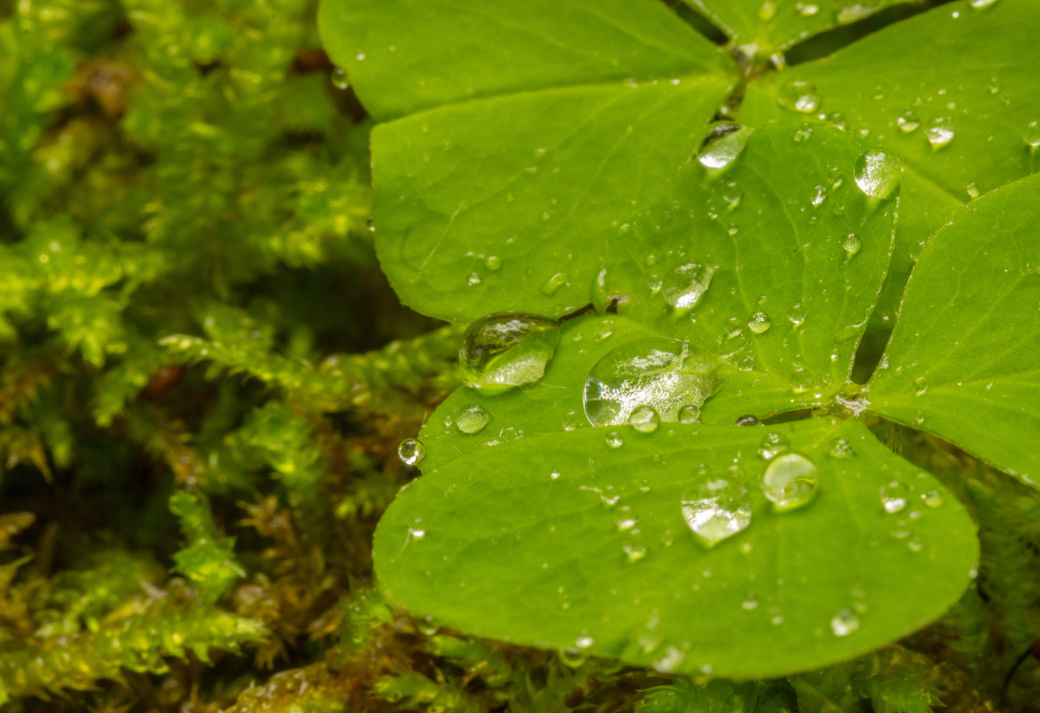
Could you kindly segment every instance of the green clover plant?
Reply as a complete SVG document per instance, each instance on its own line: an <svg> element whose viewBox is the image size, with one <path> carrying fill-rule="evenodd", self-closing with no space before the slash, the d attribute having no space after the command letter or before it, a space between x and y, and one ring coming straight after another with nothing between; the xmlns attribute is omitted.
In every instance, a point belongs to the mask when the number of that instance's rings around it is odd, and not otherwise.
<svg viewBox="0 0 1040 713"><path fill-rule="evenodd" d="M889 451L868 428L883 420L930 432L1035 487L1040 470L1040 178L1028 176L1040 161L1037 6L1032 0L975 0L944 4L868 35L820 60L786 67L781 53L807 37L865 17L891 3L688 0L730 38L720 49L683 20L690 15L655 0L535 0L523 3L324 0L320 18L325 44L378 124L372 134L375 244L384 270L403 301L423 313L488 332L488 314L534 315L560 321L554 349L540 341L545 376L522 359L523 339L503 344L501 355L481 343L479 369L522 363L514 388L460 388L434 412L406 454L425 474L401 493L380 522L373 551L381 585L393 602L468 633L679 672L741 678L777 676L848 659L897 640L940 616L969 586L978 555L975 527L965 508L937 479ZM865 385L850 379L857 350L867 330L895 326L881 363Z"/></svg>

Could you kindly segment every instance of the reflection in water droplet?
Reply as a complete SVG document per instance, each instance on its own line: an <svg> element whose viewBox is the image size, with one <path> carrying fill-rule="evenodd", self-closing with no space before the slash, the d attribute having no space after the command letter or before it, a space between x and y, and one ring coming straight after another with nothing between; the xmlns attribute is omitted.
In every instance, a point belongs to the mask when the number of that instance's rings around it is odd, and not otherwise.
<svg viewBox="0 0 1040 713"><path fill-rule="evenodd" d="M659 417L652 407L644 405L633 410L629 417L628 422L634 429L641 432L648 433L655 431L659 424Z"/></svg>
<svg viewBox="0 0 1040 713"><path fill-rule="evenodd" d="M835 636L842 637L849 635L859 629L860 623L858 617L849 609L842 609L830 620L831 628Z"/></svg>
<svg viewBox="0 0 1040 713"><path fill-rule="evenodd" d="M896 513L902 511L906 506L909 493L909 489L906 484L898 480L894 480L882 486L880 490L880 497L882 505L886 512L891 513Z"/></svg>
<svg viewBox="0 0 1040 713"><path fill-rule="evenodd" d="M716 130L698 156L698 162L712 173L717 174L722 172L733 163L743 150L751 133L752 129L745 127L738 127L725 133ZM731 127L721 127L726 129Z"/></svg>
<svg viewBox="0 0 1040 713"><path fill-rule="evenodd" d="M564 417L561 424L565 431L572 431L584 424L586 420L578 411L569 411Z"/></svg>
<svg viewBox="0 0 1040 713"><path fill-rule="evenodd" d="M939 508L943 503L943 498L942 493L938 490L931 490L922 494L922 499L927 506L933 508Z"/></svg>
<svg viewBox="0 0 1040 713"><path fill-rule="evenodd" d="M800 303L794 305L789 311L787 316L792 323L795 329L801 326L807 316L804 308Z"/></svg>
<svg viewBox="0 0 1040 713"><path fill-rule="evenodd" d="M716 363L704 355L692 352L688 344L677 340L663 339L650 339L627 343L607 354L592 369L586 382L584 394L585 414L593 426L621 425L626 424L635 410L644 406L652 408L660 422L676 422L683 407L694 406L700 409L717 387Z"/></svg>
<svg viewBox="0 0 1040 713"><path fill-rule="evenodd" d="M683 314L693 309L709 288L715 269L714 267L691 263L677 268L666 276L663 285L663 295L665 299L678 313Z"/></svg>
<svg viewBox="0 0 1040 713"><path fill-rule="evenodd" d="M779 454L789 449L789 443L787 439L778 433L772 432L765 435L760 444L758 452L765 460L770 460Z"/></svg>
<svg viewBox="0 0 1040 713"><path fill-rule="evenodd" d="M686 405L679 410L678 417L678 423L688 424L699 423L701 416L701 412L700 408L694 405Z"/></svg>
<svg viewBox="0 0 1040 713"><path fill-rule="evenodd" d="M545 366L553 354L559 339L558 326L554 321L534 315L507 313L487 316L476 321L467 328L460 351L460 362L464 382L471 388L481 389L490 394L498 393L512 387L537 382L544 374Z"/></svg>
<svg viewBox="0 0 1040 713"><path fill-rule="evenodd" d="M688 526L702 545L709 548L747 528L750 524L752 515L750 499L744 485L722 478L717 478L704 481L682 495L681 508L682 515Z"/></svg>
<svg viewBox="0 0 1040 713"><path fill-rule="evenodd" d="M808 458L796 453L790 453L776 457L769 463L763 475L762 484L763 492L780 512L803 506L811 501L818 489L819 480L816 466Z"/></svg>
<svg viewBox="0 0 1040 713"><path fill-rule="evenodd" d="M748 323L748 327L754 334L762 334L769 330L772 325L771 319L767 313L763 312L758 312L752 315Z"/></svg>
<svg viewBox="0 0 1040 713"><path fill-rule="evenodd" d="M862 242L856 233L850 232L844 237L842 245L847 255L847 258L850 259L856 255L862 248Z"/></svg>
<svg viewBox="0 0 1040 713"><path fill-rule="evenodd" d="M815 86L805 81L799 80L792 80L782 85L778 91L777 100L780 105L793 110L804 113L811 113L819 107L820 101L819 94Z"/></svg>
<svg viewBox="0 0 1040 713"><path fill-rule="evenodd" d="M398 454L401 461L410 466L414 466L421 462L426 454L425 446L418 440L413 438L402 441L398 450Z"/></svg>
<svg viewBox="0 0 1040 713"><path fill-rule="evenodd" d="M472 405L457 412L455 416L455 425L460 432L471 435L478 433L484 429L491 419L491 416L485 409L478 405Z"/></svg>
<svg viewBox="0 0 1040 713"><path fill-rule="evenodd" d="M741 426L755 426L759 425L759 420L755 415L750 414L739 417L736 422L736 425Z"/></svg>
<svg viewBox="0 0 1040 713"><path fill-rule="evenodd" d="M618 432L614 431L608 434L605 438L606 444L612 448L619 448L624 445L624 441Z"/></svg>
<svg viewBox="0 0 1040 713"><path fill-rule="evenodd" d="M920 125L920 120L914 112L909 111L897 118L897 125L902 132L909 134L916 130Z"/></svg>
<svg viewBox="0 0 1040 713"><path fill-rule="evenodd" d="M864 194L871 197L881 199L888 197L899 186L901 169L899 160L893 155L880 151L868 151L860 156L854 170L854 175L857 185Z"/></svg>

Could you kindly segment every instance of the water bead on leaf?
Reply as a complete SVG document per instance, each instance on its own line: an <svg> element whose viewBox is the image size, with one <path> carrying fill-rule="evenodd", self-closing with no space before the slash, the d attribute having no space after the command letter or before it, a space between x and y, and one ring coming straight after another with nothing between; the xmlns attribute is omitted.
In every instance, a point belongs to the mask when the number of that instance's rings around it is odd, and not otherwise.
<svg viewBox="0 0 1040 713"><path fill-rule="evenodd" d="M701 411L699 407L692 405L686 405L680 409L678 416L678 422L684 424L700 423Z"/></svg>
<svg viewBox="0 0 1040 713"><path fill-rule="evenodd" d="M775 458L767 466L762 479L762 490L778 511L784 511L803 506L811 501L818 489L819 481L817 467L807 458L797 453L789 453Z"/></svg>
<svg viewBox="0 0 1040 713"><path fill-rule="evenodd" d="M682 495L681 512L686 523L697 539L703 546L710 548L745 529L750 525L752 516L751 505L746 488L739 483L723 478L716 478L703 481Z"/></svg>
<svg viewBox="0 0 1040 713"><path fill-rule="evenodd" d="M462 433L471 435L478 433L484 429L491 419L491 416L485 409L478 405L472 405L459 411L455 417L455 424L457 429Z"/></svg>
<svg viewBox="0 0 1040 713"><path fill-rule="evenodd" d="M629 417L628 422L634 429L641 432L648 433L655 431L659 424L659 418L656 412L652 407L643 405L633 410Z"/></svg>
<svg viewBox="0 0 1040 713"><path fill-rule="evenodd" d="M906 507L908 500L909 490L906 484L900 481L892 481L882 486L880 490L880 497L882 505L885 511L889 513L896 513L901 511Z"/></svg>
<svg viewBox="0 0 1040 713"><path fill-rule="evenodd" d="M927 139L933 150L938 150L943 148L950 144L955 137L954 130L943 124L939 123L934 126L930 127L926 130Z"/></svg>
<svg viewBox="0 0 1040 713"><path fill-rule="evenodd" d="M789 444L788 440L778 433L772 432L766 434L761 441L758 451L762 458L769 460L789 449Z"/></svg>
<svg viewBox="0 0 1040 713"><path fill-rule="evenodd" d="M707 143L698 155L698 162L713 174L720 174L733 163L743 150L752 131L750 128L731 125L724 125L713 130Z"/></svg>
<svg viewBox="0 0 1040 713"><path fill-rule="evenodd" d="M544 375L545 366L552 356L559 340L558 326L554 321L534 315L507 313L488 316L474 322L466 329L459 355L463 379L467 386L495 394L513 387L536 382Z"/></svg>
<svg viewBox="0 0 1040 713"><path fill-rule="evenodd" d="M847 256L847 259L850 259L856 255L862 248L862 242L856 233L850 232L843 239L842 246Z"/></svg>
<svg viewBox="0 0 1040 713"><path fill-rule="evenodd" d="M752 315L748 322L748 327L754 334L762 334L769 330L772 325L771 317L764 312L759 312Z"/></svg>
<svg viewBox="0 0 1040 713"><path fill-rule="evenodd" d="M669 339L648 339L628 343L608 353L591 370L585 386L584 403L586 417L593 426L622 425L628 423L634 411L642 407L652 408L660 422L675 422L680 420L680 413L684 407L693 406L699 410L717 387L716 362L703 354L693 352L687 343Z"/></svg>
<svg viewBox="0 0 1040 713"><path fill-rule="evenodd" d="M398 449L398 455L402 462L411 466L415 466L422 461L426 454L425 446L418 440L413 438L402 441Z"/></svg>
<svg viewBox="0 0 1040 713"><path fill-rule="evenodd" d="M888 197L898 187L900 180L901 168L899 160L893 155L880 151L868 151L860 156L854 170L854 176L857 185L863 193L872 198L881 199Z"/></svg>
<svg viewBox="0 0 1040 713"><path fill-rule="evenodd" d="M860 626L859 620L855 613L848 609L842 609L830 620L831 628L834 635L840 637L846 636L858 630Z"/></svg>
<svg viewBox="0 0 1040 713"><path fill-rule="evenodd" d="M349 79L347 71L341 67L336 67L332 70L331 77L332 84L338 89L345 90L349 87Z"/></svg>
<svg viewBox="0 0 1040 713"><path fill-rule="evenodd" d="M804 113L810 113L816 111L820 103L820 97L816 87L807 82L799 80L788 81L780 87L777 97L778 103L789 109Z"/></svg>
<svg viewBox="0 0 1040 713"><path fill-rule="evenodd" d="M666 301L680 314L686 313L693 309L709 288L715 267L692 263L677 268L668 275L663 284L663 294Z"/></svg>

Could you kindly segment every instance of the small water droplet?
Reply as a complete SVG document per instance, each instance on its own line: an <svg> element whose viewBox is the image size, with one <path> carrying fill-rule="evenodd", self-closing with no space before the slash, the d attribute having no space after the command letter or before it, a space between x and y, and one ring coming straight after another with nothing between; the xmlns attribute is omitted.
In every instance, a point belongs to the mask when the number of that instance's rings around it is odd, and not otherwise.
<svg viewBox="0 0 1040 713"><path fill-rule="evenodd" d="M728 125L721 130L713 131L708 142L698 155L698 162L713 174L720 174L734 162L743 150L751 132L751 128Z"/></svg>
<svg viewBox="0 0 1040 713"><path fill-rule="evenodd" d="M923 551L923 543L916 539L911 539L907 544L908 549L913 552L917 553Z"/></svg>
<svg viewBox="0 0 1040 713"><path fill-rule="evenodd" d="M894 480L882 486L880 490L880 497L882 505L885 511L889 513L896 513L902 511L906 506L909 493L909 489L906 484L898 480Z"/></svg>
<svg viewBox="0 0 1040 713"><path fill-rule="evenodd" d="M856 255L862 249L862 242L856 233L850 232L844 238L842 244L843 248L846 253L847 259L850 259Z"/></svg>
<svg viewBox="0 0 1040 713"><path fill-rule="evenodd" d="M811 138L813 130L811 125L807 124L804 124L796 130L794 134L794 139L796 143L802 143L809 140Z"/></svg>
<svg viewBox="0 0 1040 713"><path fill-rule="evenodd" d="M761 21L766 22L772 20L776 13L776 5L770 0L766 0L759 8L758 15Z"/></svg>
<svg viewBox="0 0 1040 713"><path fill-rule="evenodd" d="M582 666L587 659L586 654L580 650L574 647L567 647L558 652L560 661L565 665L571 668L578 668Z"/></svg>
<svg viewBox="0 0 1040 713"><path fill-rule="evenodd" d="M462 369L462 377L467 386L493 394L513 387L536 382L543 376L546 365L553 355L559 339L558 327L555 322L535 315L508 313L487 316L471 324L465 332L459 358Z"/></svg>
<svg viewBox="0 0 1040 713"><path fill-rule="evenodd" d="M470 286L475 286L481 284L482 281L480 275L473 271L469 277L467 283Z"/></svg>
<svg viewBox="0 0 1040 713"><path fill-rule="evenodd" d="M772 460L767 466L762 479L762 490L778 511L790 510L805 505L811 501L818 489L819 481L817 468L809 459L797 453L787 453Z"/></svg>
<svg viewBox="0 0 1040 713"><path fill-rule="evenodd" d="M644 405L638 407L633 410L629 417L628 422L634 429L641 432L648 433L655 431L659 424L659 417L652 407Z"/></svg>
<svg viewBox="0 0 1040 713"><path fill-rule="evenodd" d="M461 409L455 414L455 423L456 427L461 433L471 435L479 433L491 421L491 416L485 409L478 405L474 405Z"/></svg>
<svg viewBox="0 0 1040 713"><path fill-rule="evenodd" d="M1023 140L1029 148L1031 154L1036 154L1040 149L1040 123L1034 121L1028 126L1024 135Z"/></svg>
<svg viewBox="0 0 1040 713"><path fill-rule="evenodd" d="M841 609L831 620L831 629L835 636L842 637L849 635L859 629L860 623L858 618L854 612L849 609Z"/></svg>
<svg viewBox="0 0 1040 713"><path fill-rule="evenodd" d="M555 471L555 470L550 473L550 478L553 480L557 480L561 475L560 471Z"/></svg>
<svg viewBox="0 0 1040 713"><path fill-rule="evenodd" d="M743 485L724 478L717 478L704 481L682 495L681 512L686 523L697 539L703 546L710 548L750 526L752 514L750 499Z"/></svg>
<svg viewBox="0 0 1040 713"><path fill-rule="evenodd" d="M501 268L502 264L502 260L500 257L492 255L487 257L485 261L485 265L488 270L493 271L497 271Z"/></svg>
<svg viewBox="0 0 1040 713"><path fill-rule="evenodd" d="M684 424L700 423L701 413L701 409L695 405L689 404L680 408L678 415L678 422Z"/></svg>
<svg viewBox="0 0 1040 713"><path fill-rule="evenodd" d="M857 185L863 193L870 197L880 199L888 197L899 185L901 169L899 160L893 155L880 151L868 151L860 156L854 170L854 175Z"/></svg>
<svg viewBox="0 0 1040 713"><path fill-rule="evenodd" d="M346 90L349 86L349 79L347 71L343 68L339 67L335 67L331 74L331 82L337 89Z"/></svg>
<svg viewBox="0 0 1040 713"><path fill-rule="evenodd" d="M876 12L882 6L877 2L849 2L845 1L836 11L836 19L839 24L848 24L864 18Z"/></svg>
<svg viewBox="0 0 1040 713"><path fill-rule="evenodd" d="M976 9L981 9L990 7L996 4L997 0L970 0L970 6Z"/></svg>
<svg viewBox="0 0 1040 713"><path fill-rule="evenodd" d="M914 132L920 125L920 118L912 111L908 111L901 116L897 118L897 125L902 132L906 134Z"/></svg>
<svg viewBox="0 0 1040 713"><path fill-rule="evenodd" d="M424 529L411 527L408 530L408 539L415 539L417 540L425 538L426 533Z"/></svg>
<svg viewBox="0 0 1040 713"><path fill-rule="evenodd" d="M551 296L557 292L559 288L565 284L567 280L566 274L561 273L556 273L547 279L543 284L541 288L542 293L547 296Z"/></svg>
<svg viewBox="0 0 1040 713"><path fill-rule="evenodd" d="M744 600L741 604L742 609L750 611L756 609L759 605L759 600L758 595L752 592L747 594Z"/></svg>
<svg viewBox="0 0 1040 713"><path fill-rule="evenodd" d="M850 444L844 438L837 438L833 440L832 439L828 452L832 457L839 458L846 458L853 457L855 454Z"/></svg>
<svg viewBox="0 0 1040 713"><path fill-rule="evenodd" d="M628 563L634 563L643 559L647 555L647 550L644 546L631 544L627 544L622 547Z"/></svg>
<svg viewBox="0 0 1040 713"><path fill-rule="evenodd" d="M966 191L969 196L972 200L976 199L980 196L980 192L975 183L974 182L967 185Z"/></svg>
<svg viewBox="0 0 1040 713"><path fill-rule="evenodd" d="M819 12L819 6L812 3L802 3L800 2L796 4L796 10L803 16L807 16L807 17L815 15Z"/></svg>
<svg viewBox="0 0 1040 713"><path fill-rule="evenodd" d="M653 661L652 665L655 670L662 673L670 673L679 667L685 659L685 653L676 647L668 646L663 657Z"/></svg>
<svg viewBox="0 0 1040 713"><path fill-rule="evenodd" d="M938 150L943 148L950 144L955 137L954 130L943 124L937 124L926 129L926 133L927 139L933 150Z"/></svg>
<svg viewBox="0 0 1040 713"><path fill-rule="evenodd" d="M925 504L926 505L931 508L939 508L943 503L943 494L938 490L931 490L922 494L921 497Z"/></svg>
<svg viewBox="0 0 1040 713"><path fill-rule="evenodd" d="M626 515L617 520L616 523L618 530L623 531L628 531L635 527L639 522L638 518L630 515Z"/></svg>
<svg viewBox="0 0 1040 713"><path fill-rule="evenodd" d="M608 446L612 448L619 448L624 445L624 440L618 432L612 431L604 438Z"/></svg>
<svg viewBox="0 0 1040 713"><path fill-rule="evenodd" d="M683 314L693 309L709 288L715 269L714 267L691 263L677 268L668 275L663 284L663 295L665 299L679 314Z"/></svg>
<svg viewBox="0 0 1040 713"><path fill-rule="evenodd" d="M781 453L789 449L790 445L788 440L779 433L770 432L763 437L758 450L760 456L767 460L770 460Z"/></svg>
<svg viewBox="0 0 1040 713"><path fill-rule="evenodd" d="M751 414L747 414L738 418L735 425L742 426L755 426L759 425L759 419L755 416Z"/></svg>
<svg viewBox="0 0 1040 713"><path fill-rule="evenodd" d="M806 316L806 312L803 306L799 303L792 306L788 313L787 317L792 323L795 329L799 327L804 323Z"/></svg>
<svg viewBox="0 0 1040 713"><path fill-rule="evenodd" d="M415 466L422 461L426 454L425 446L417 439L412 438L402 441L399 446L398 455L402 462L411 466Z"/></svg>
<svg viewBox="0 0 1040 713"><path fill-rule="evenodd" d="M820 103L820 96L815 86L808 82L800 80L791 80L782 85L778 91L777 100L780 105L793 110L804 113L810 113L816 111Z"/></svg>
<svg viewBox="0 0 1040 713"><path fill-rule="evenodd" d="M565 431L572 431L579 427L587 421L578 411L570 411L563 417L562 426Z"/></svg>
<svg viewBox="0 0 1040 713"><path fill-rule="evenodd" d="M754 334L762 334L769 330L772 325L771 319L767 313L763 312L757 312L751 316L748 322L748 327Z"/></svg>
<svg viewBox="0 0 1040 713"><path fill-rule="evenodd" d="M628 343L608 353L592 369L586 382L584 394L585 415L593 426L622 425L628 423L632 413L641 407L648 407L655 412L660 422L672 423L679 420L679 412L688 405L700 408L717 387L716 366L713 360L692 351L687 343L668 339L648 339Z"/></svg>

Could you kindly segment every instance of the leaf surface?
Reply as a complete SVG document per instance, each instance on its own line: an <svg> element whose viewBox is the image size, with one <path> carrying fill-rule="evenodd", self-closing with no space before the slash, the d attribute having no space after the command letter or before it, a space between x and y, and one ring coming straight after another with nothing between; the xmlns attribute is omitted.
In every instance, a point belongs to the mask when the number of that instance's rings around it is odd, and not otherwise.
<svg viewBox="0 0 1040 713"><path fill-rule="evenodd" d="M1032 176L996 190L955 213L924 250L909 282L899 320L880 367L869 383L868 395L872 410L898 422L933 433L961 447L1037 488L1040 481L1040 452L1037 447L1040 430L1040 214L1040 176Z"/></svg>
<svg viewBox="0 0 1040 713"><path fill-rule="evenodd" d="M893 270L877 315L893 318L915 253L952 211L976 192L983 194L1040 168L1040 154L1029 142L1040 144L1040 94L1035 90L1035 68L1040 62L1040 43L1036 43L1036 4L1028 0L1001 0L976 10L966 1L947 4L881 30L820 61L796 66L750 83L739 115L742 122L755 126L770 121L802 121L809 117L823 117L899 156L907 170L915 174L904 193L899 230ZM815 89L819 106L807 115L778 104L778 98L795 81Z"/></svg>
<svg viewBox="0 0 1040 713"><path fill-rule="evenodd" d="M648 434L622 428L623 446L614 449L605 442L610 429L594 428L527 438L456 460L420 478L398 497L381 521L373 544L382 587L393 600L413 611L474 634L548 648L574 648L660 669L741 678L777 676L854 657L920 628L959 598L978 555L973 524L964 509L936 480L889 452L857 421L813 419L770 427L819 468L820 487L814 501L797 510L777 514L758 486L766 464L756 452L766 428L672 425ZM731 477L747 485L753 516L749 528L707 550L695 541L680 512L680 500L688 486L706 477ZM906 484L908 505L899 513L887 514L879 498L880 486L897 478ZM842 459L827 455L835 438L843 438L856 455ZM937 509L923 505L925 492L944 499Z"/></svg>
<svg viewBox="0 0 1040 713"><path fill-rule="evenodd" d="M683 0L716 24L734 43L757 50L747 54L764 53L786 49L801 40L822 32L863 19L881 10L911 0L882 0L866 3L849 0L809 0L805 2L794 2L790 0Z"/></svg>
<svg viewBox="0 0 1040 713"><path fill-rule="evenodd" d="M335 63L346 69L357 94L373 117L382 121L435 106L502 94L584 84L615 82L628 79L639 81L701 75L721 75L733 71L730 58L680 20L658 0L531 0L521 3L491 3L480 0L324 0L318 17L324 43Z"/></svg>

